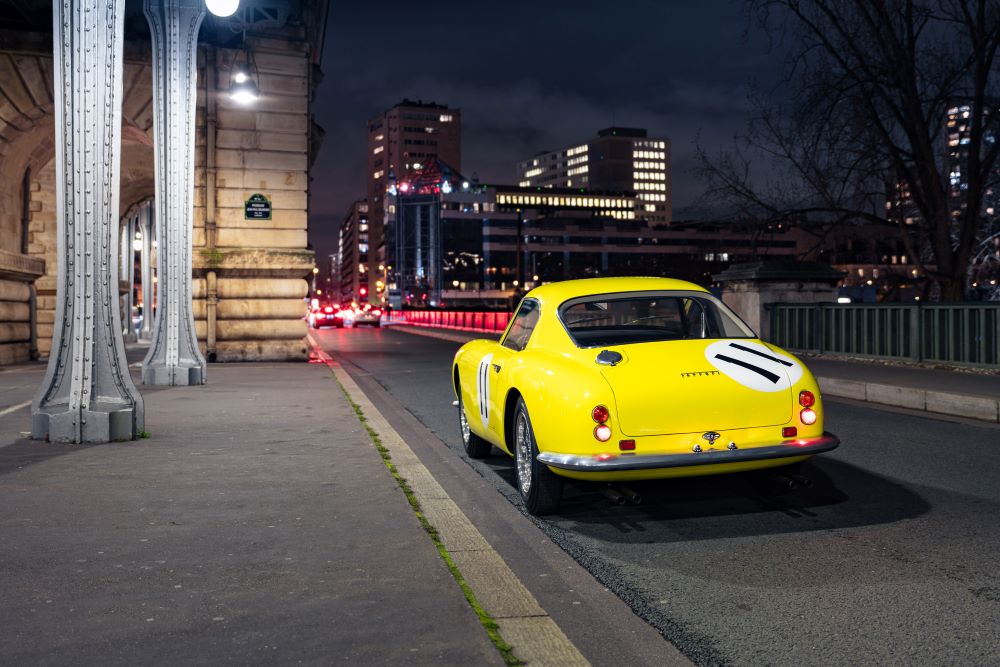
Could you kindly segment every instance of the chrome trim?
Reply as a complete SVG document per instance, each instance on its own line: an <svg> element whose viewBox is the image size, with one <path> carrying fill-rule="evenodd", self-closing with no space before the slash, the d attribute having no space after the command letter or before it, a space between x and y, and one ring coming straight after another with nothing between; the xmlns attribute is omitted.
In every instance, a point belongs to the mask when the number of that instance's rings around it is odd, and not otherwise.
<svg viewBox="0 0 1000 667"><path fill-rule="evenodd" d="M807 444L794 444L796 439L785 440L778 444L732 450L712 450L689 454L643 455L618 456L605 460L599 460L595 457L545 452L539 454L537 460L549 467L578 472L607 472L661 469L713 464L733 463L812 455L835 449L840 443L839 438L828 432L819 437L808 439Z"/></svg>

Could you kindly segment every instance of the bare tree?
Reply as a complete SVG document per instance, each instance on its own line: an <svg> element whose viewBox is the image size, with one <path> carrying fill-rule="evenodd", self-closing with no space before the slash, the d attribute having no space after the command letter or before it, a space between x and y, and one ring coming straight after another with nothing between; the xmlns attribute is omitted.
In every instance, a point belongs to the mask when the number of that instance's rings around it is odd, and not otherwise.
<svg viewBox="0 0 1000 667"><path fill-rule="evenodd" d="M771 221L826 225L850 222L887 222L887 205L899 188L906 192L914 215L896 220L909 255L921 270L940 285L943 300L963 299L969 266L984 229L984 208L997 174L1000 115L1000 81L997 76L997 50L1000 45L1000 0L944 0L920 3L904 0L747 0L747 16L790 50L785 83L768 95L755 98L747 135L731 150L716 157L702 155L711 197L740 206L741 212ZM962 130L960 150L948 145L956 128L946 126L948 114L956 109ZM771 160L767 183L754 182L762 158Z"/></svg>

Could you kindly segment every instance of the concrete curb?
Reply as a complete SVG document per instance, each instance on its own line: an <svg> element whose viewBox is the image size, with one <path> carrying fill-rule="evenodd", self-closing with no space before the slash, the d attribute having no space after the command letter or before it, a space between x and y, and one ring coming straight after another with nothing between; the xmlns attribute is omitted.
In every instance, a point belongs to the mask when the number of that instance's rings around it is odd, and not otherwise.
<svg viewBox="0 0 1000 667"><path fill-rule="evenodd" d="M542 607L420 461L410 448L343 368L327 355L310 335L309 339L317 356L326 363L351 398L362 410L370 426L378 435L387 450L398 473L408 484L429 523L433 526L453 561L483 609L497 622L501 634L518 658L532 665L586 666L590 664Z"/></svg>
<svg viewBox="0 0 1000 667"><path fill-rule="evenodd" d="M934 391L900 386L824 377L817 377L822 393L828 396L845 398L896 407L900 407L944 415L948 415L994 423L1000 423L1000 400L979 396Z"/></svg>
<svg viewBox="0 0 1000 667"><path fill-rule="evenodd" d="M882 405L912 409L942 415L947 415L1000 424L1000 399L973 395L934 391L909 387L821 376L816 377L823 395L862 401ZM475 339L490 337L487 333L453 332L404 324L393 328L398 331L461 343Z"/></svg>

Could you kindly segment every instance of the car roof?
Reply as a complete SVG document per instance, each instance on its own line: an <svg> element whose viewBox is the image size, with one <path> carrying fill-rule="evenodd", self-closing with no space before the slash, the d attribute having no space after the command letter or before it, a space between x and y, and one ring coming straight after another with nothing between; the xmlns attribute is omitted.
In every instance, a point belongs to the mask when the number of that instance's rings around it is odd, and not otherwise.
<svg viewBox="0 0 1000 667"><path fill-rule="evenodd" d="M648 291L688 291L709 292L704 288L690 282L676 279L653 277L606 277L563 281L546 284L531 290L526 296L537 298L544 302L559 304L567 300L582 296L623 292Z"/></svg>

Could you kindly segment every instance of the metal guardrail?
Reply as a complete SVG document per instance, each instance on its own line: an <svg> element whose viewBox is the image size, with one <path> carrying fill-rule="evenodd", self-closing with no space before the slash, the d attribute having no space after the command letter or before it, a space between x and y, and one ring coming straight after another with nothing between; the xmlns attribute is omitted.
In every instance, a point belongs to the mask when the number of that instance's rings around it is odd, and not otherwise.
<svg viewBox="0 0 1000 667"><path fill-rule="evenodd" d="M400 321L415 325L439 328L444 328L491 333L500 333L505 330L509 321L511 314L507 312L477 312L426 310L398 310L393 312L392 321Z"/></svg>
<svg viewBox="0 0 1000 667"><path fill-rule="evenodd" d="M982 367L1000 367L1000 303L924 304L842 304L816 303L812 304L770 304L771 340L777 345L792 350L916 361L926 361Z"/></svg>

